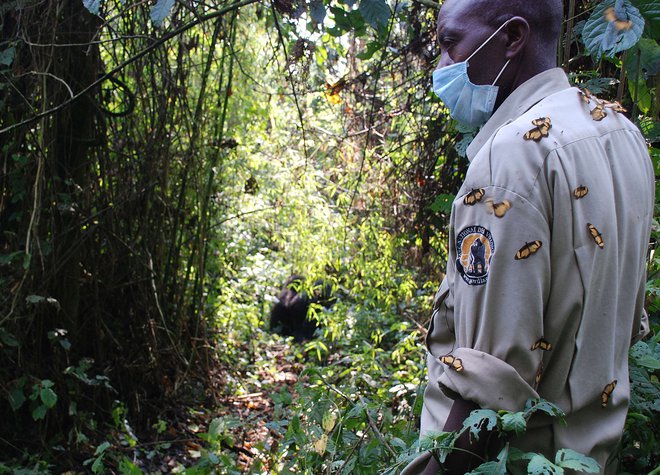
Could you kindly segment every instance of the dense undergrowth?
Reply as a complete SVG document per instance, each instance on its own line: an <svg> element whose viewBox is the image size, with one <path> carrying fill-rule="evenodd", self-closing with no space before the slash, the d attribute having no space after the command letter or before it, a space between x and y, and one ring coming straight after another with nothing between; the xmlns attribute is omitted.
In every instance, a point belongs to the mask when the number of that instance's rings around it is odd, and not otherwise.
<svg viewBox="0 0 660 475"><path fill-rule="evenodd" d="M157 2L52 0L17 0L0 4L2 35L0 39L0 387L5 404L0 406L0 473L336 473L353 474L396 473L421 447L416 437L424 383L424 337L433 295L443 276L448 209L468 164L458 156L471 136L456 129L430 90L430 75L437 53L434 41L434 2L334 1ZM573 81L599 95L621 101L647 137L656 173L660 173L658 147L658 36L660 7L653 1L566 1L565 35L558 57ZM650 473L660 464L660 385L660 257L649 252L647 308L652 321L652 336L630 349L632 401L621 450L622 473ZM331 283L336 301L332 308L311 308L320 325L316 338L299 344L268 332L270 310L281 284L293 273ZM562 468L592 469L587 460L566 450L552 460L522 454L506 444L498 459L483 467L485 473L559 473ZM472 428L483 418L505 432L519 432L532 412L541 409L561 418L560 410L541 402L519 414L479 413L469 422ZM613 38L601 11L609 5L641 12ZM98 84L74 104L50 112L96 80ZM450 451L451 434L424 443Z"/></svg>

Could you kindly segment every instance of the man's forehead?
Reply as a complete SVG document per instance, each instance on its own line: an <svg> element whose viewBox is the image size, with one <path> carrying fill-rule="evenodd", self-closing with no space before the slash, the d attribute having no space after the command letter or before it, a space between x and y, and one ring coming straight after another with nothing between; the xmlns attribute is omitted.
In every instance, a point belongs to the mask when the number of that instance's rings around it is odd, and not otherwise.
<svg viewBox="0 0 660 475"><path fill-rule="evenodd" d="M468 28L471 23L480 21L479 15L476 12L476 2L473 0L446 0L441 7L438 17L438 31L448 30L459 31Z"/></svg>

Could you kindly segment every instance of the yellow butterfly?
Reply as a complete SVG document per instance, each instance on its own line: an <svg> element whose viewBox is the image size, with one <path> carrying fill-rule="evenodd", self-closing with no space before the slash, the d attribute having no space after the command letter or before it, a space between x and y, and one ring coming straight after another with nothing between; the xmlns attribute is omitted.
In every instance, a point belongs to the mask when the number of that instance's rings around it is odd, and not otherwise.
<svg viewBox="0 0 660 475"><path fill-rule="evenodd" d="M624 21L617 18L614 7L608 7L604 12L604 16L607 21L614 24L614 27L618 30L629 30L633 25L632 21L628 20L629 21Z"/></svg>
<svg viewBox="0 0 660 475"><path fill-rule="evenodd" d="M618 101L609 101L603 100L602 104L605 108L609 108L616 112L627 112L627 108L626 110Z"/></svg>
<svg viewBox="0 0 660 475"><path fill-rule="evenodd" d="M580 94L583 101L588 104L590 101L592 97L592 93L586 88L582 88L579 90L579 94Z"/></svg>
<svg viewBox="0 0 660 475"><path fill-rule="evenodd" d="M589 231L595 242L601 249L604 248L604 241L602 237L602 236L598 230L593 224L587 222L587 226Z"/></svg>
<svg viewBox="0 0 660 475"><path fill-rule="evenodd" d="M446 355L441 357L440 356L440 361L444 364L448 365L456 371L461 373L464 369L462 362L462 360L451 355Z"/></svg>
<svg viewBox="0 0 660 475"><path fill-rule="evenodd" d="M576 199L580 199L587 195L589 192L589 190L587 186L580 185L574 190L573 194Z"/></svg>
<svg viewBox="0 0 660 475"><path fill-rule="evenodd" d="M485 193L485 189L481 188L471 190L465 197L463 201L465 205L470 206L474 205L478 202L481 201Z"/></svg>
<svg viewBox="0 0 660 475"><path fill-rule="evenodd" d="M531 346L531 350L533 351L540 348L541 349L545 351L551 351L552 349L552 344L545 340L545 339L541 338Z"/></svg>
<svg viewBox="0 0 660 475"><path fill-rule="evenodd" d="M617 384L617 380L616 379L606 385L603 390L601 396L601 407L606 407L613 392Z"/></svg>
<svg viewBox="0 0 660 475"><path fill-rule="evenodd" d="M491 197L486 200L487 204L489 213L494 214L497 218L502 218L511 207L511 203L507 200L503 200L502 202L496 203Z"/></svg>
<svg viewBox="0 0 660 475"><path fill-rule="evenodd" d="M532 119L532 123L535 127L526 132L523 137L526 140L533 140L537 142L543 138L548 136L548 132L552 126L550 118L544 117L533 120Z"/></svg>
<svg viewBox="0 0 660 475"><path fill-rule="evenodd" d="M519 260L526 259L537 252L542 246L542 241L536 240L530 243L526 243L521 249L516 252L515 260Z"/></svg>
<svg viewBox="0 0 660 475"><path fill-rule="evenodd" d="M540 382L541 381L544 370L544 366L542 360L535 376L535 382L534 389L537 389Z"/></svg>
<svg viewBox="0 0 660 475"><path fill-rule="evenodd" d="M607 114L604 110L604 107L602 103L600 103L593 109L592 109L590 113L593 120L598 121L600 121L607 116Z"/></svg>

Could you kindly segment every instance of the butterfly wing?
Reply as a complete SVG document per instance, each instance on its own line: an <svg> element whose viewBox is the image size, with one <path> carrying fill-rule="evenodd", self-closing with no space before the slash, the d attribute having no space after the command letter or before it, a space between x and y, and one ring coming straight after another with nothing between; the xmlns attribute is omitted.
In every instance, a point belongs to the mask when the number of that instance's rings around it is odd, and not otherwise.
<svg viewBox="0 0 660 475"><path fill-rule="evenodd" d="M609 400L617 384L617 380L616 379L606 385L603 390L601 396L601 405L603 408L607 406L609 402Z"/></svg>
<svg viewBox="0 0 660 475"><path fill-rule="evenodd" d="M602 236L598 230L593 224L587 222L587 226L590 233L595 242L601 249L604 248L604 241L602 237Z"/></svg>
<svg viewBox="0 0 660 475"><path fill-rule="evenodd" d="M580 199L587 195L589 191L588 187L581 185L582 186L578 186L574 191L573 194L576 199Z"/></svg>
<svg viewBox="0 0 660 475"><path fill-rule="evenodd" d="M545 339L541 338L536 342L532 345L531 350L533 351L537 349L540 349L544 351L551 351L552 349L552 344L545 340Z"/></svg>
<svg viewBox="0 0 660 475"><path fill-rule="evenodd" d="M607 115L602 104L598 104L590 113L593 120L598 121L600 121L604 119Z"/></svg>
<svg viewBox="0 0 660 475"><path fill-rule="evenodd" d="M519 260L526 259L537 252L542 246L542 242L538 240L528 243L527 243L516 253L515 260Z"/></svg>
<svg viewBox="0 0 660 475"><path fill-rule="evenodd" d="M482 188L478 188L471 191L465 196L463 201L466 206L472 206L479 202L483 197L486 191Z"/></svg>

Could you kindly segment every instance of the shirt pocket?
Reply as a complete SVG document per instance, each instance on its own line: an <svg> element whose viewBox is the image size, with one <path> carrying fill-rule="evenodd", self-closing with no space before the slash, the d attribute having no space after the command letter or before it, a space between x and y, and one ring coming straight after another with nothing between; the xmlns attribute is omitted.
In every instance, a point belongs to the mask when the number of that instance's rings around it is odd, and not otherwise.
<svg viewBox="0 0 660 475"><path fill-rule="evenodd" d="M453 311L453 300L446 277L435 294L432 316L425 340L428 352L437 357L447 354L453 349L455 339Z"/></svg>

